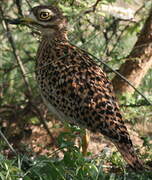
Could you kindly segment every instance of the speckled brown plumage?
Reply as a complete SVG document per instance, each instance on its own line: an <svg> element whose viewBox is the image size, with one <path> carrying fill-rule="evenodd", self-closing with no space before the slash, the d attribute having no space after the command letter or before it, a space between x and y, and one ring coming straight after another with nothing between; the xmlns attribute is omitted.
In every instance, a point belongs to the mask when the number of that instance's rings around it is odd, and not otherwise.
<svg viewBox="0 0 152 180"><path fill-rule="evenodd" d="M99 132L107 137L112 141L128 163L135 169L142 169L143 167L142 163L138 158L134 150L131 139L125 126L115 97L111 83L107 78L105 74L89 55L84 51L70 44L66 36L66 21L59 10L55 7L49 6L39 6L32 9L32 15L29 16L34 19L30 23L37 26L42 31L42 39L37 53L36 62L36 76L44 101L52 112L61 120L70 122L89 129L94 132ZM41 12L45 11L47 8L51 13L51 18L46 18L44 19L40 17Z"/></svg>

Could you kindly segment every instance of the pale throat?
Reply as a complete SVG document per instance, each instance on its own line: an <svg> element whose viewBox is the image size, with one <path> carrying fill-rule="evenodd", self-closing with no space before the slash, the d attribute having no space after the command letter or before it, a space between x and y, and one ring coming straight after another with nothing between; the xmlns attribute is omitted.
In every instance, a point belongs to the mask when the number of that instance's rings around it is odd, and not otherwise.
<svg viewBox="0 0 152 180"><path fill-rule="evenodd" d="M59 30L48 28L43 28L41 31L42 37L52 40L53 40L57 39L62 41L62 40L66 41L64 40L68 40L67 33L67 31L63 30L64 31L60 30Z"/></svg>

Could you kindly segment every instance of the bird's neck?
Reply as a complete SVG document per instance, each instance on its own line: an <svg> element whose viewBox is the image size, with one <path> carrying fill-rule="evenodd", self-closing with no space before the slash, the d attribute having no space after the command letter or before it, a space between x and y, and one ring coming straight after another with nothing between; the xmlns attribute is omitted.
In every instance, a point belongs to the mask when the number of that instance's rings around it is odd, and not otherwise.
<svg viewBox="0 0 152 180"><path fill-rule="evenodd" d="M42 33L42 39L46 39L53 42L56 41L62 41L60 42L64 41L68 41L67 32L65 31L58 31L50 30L46 30L46 31Z"/></svg>
<svg viewBox="0 0 152 180"><path fill-rule="evenodd" d="M43 64L48 63L48 61L55 59L60 55L56 55L58 54L57 53L61 54L59 53L62 51L63 45L65 45L69 44L67 36L67 33L62 31L62 33L57 32L57 34L53 34L47 33L49 34L43 34L42 37L37 53L37 57L36 60L37 58L36 67L37 67L43 63Z"/></svg>

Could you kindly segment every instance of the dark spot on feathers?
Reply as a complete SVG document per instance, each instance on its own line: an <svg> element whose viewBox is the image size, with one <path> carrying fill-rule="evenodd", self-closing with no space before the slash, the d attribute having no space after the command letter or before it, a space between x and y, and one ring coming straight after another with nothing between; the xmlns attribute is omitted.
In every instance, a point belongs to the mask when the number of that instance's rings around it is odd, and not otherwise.
<svg viewBox="0 0 152 180"><path fill-rule="evenodd" d="M113 110L113 107L111 106L107 106L108 111L109 110Z"/></svg>
<svg viewBox="0 0 152 180"><path fill-rule="evenodd" d="M107 110L106 109L106 114L111 115L115 114L114 113L113 111Z"/></svg>
<svg viewBox="0 0 152 180"><path fill-rule="evenodd" d="M95 91L89 90L88 95L93 96L94 92Z"/></svg>
<svg viewBox="0 0 152 180"><path fill-rule="evenodd" d="M117 112L116 115L117 117L122 118L122 115L121 114Z"/></svg>
<svg viewBox="0 0 152 180"><path fill-rule="evenodd" d="M84 90L85 89L81 86L79 89L80 92L82 93Z"/></svg>
<svg viewBox="0 0 152 180"><path fill-rule="evenodd" d="M101 81L101 78L100 77L96 77L97 82L98 81Z"/></svg>
<svg viewBox="0 0 152 180"><path fill-rule="evenodd" d="M98 113L95 111L93 111L92 114L94 116Z"/></svg>
<svg viewBox="0 0 152 180"><path fill-rule="evenodd" d="M100 114L104 114L105 112L105 110L101 110L100 113Z"/></svg>
<svg viewBox="0 0 152 180"><path fill-rule="evenodd" d="M70 79L69 78L68 83L72 83L73 81L74 80Z"/></svg>

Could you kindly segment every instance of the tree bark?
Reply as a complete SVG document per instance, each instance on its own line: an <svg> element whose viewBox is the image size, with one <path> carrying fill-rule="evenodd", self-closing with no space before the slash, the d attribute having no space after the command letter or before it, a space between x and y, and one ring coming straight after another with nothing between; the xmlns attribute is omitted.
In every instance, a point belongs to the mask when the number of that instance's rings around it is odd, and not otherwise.
<svg viewBox="0 0 152 180"><path fill-rule="evenodd" d="M119 74L120 73L137 88L141 82L143 78L147 72L152 66L152 7L151 9L148 17L146 20L142 30L139 35L138 39L131 52L124 64L121 65L119 70ZM127 93L133 93L134 91L134 89L117 75L113 78L112 82L114 87L115 92L120 94Z"/></svg>

